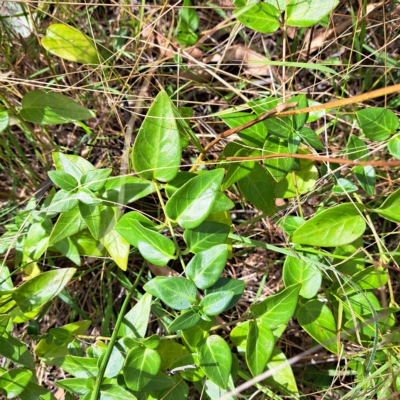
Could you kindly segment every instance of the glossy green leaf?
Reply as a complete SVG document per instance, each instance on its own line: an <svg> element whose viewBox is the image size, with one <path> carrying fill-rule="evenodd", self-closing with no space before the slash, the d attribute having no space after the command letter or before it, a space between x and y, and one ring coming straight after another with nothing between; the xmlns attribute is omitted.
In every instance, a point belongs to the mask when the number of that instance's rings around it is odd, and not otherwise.
<svg viewBox="0 0 400 400"><path fill-rule="evenodd" d="M340 346L338 346L338 339L335 319L329 307L315 298L314 300L310 300L300 306L296 313L296 318L305 331L320 344L322 345L330 351L336 354L340 354Z"/></svg>
<svg viewBox="0 0 400 400"><path fill-rule="evenodd" d="M235 305L240 299L244 291L246 286L245 282L241 280L222 277L218 279L218 281L212 286L206 289L204 293L207 295L213 293L219 293L227 291L233 292L233 296L231 300L225 308L227 310L235 306Z"/></svg>
<svg viewBox="0 0 400 400"><path fill-rule="evenodd" d="M22 400L56 400L55 396L50 392L48 391L43 387L31 381L28 384L26 389L20 394L19 399Z"/></svg>
<svg viewBox="0 0 400 400"><path fill-rule="evenodd" d="M79 201L77 197L76 192L70 192L63 190L59 190L54 196L51 203L47 209L48 213L62 213L70 211L77 206Z"/></svg>
<svg viewBox="0 0 400 400"><path fill-rule="evenodd" d="M9 123L9 115L7 111L5 111L1 106L0 109L0 132L2 132L8 127Z"/></svg>
<svg viewBox="0 0 400 400"><path fill-rule="evenodd" d="M391 155L395 157L396 159L400 159L400 137L398 136L391 138L388 142L387 147Z"/></svg>
<svg viewBox="0 0 400 400"><path fill-rule="evenodd" d="M181 23L184 23L186 27L188 27L191 31L195 32L198 28L199 24L199 17L196 11L196 9L192 8L191 9L192 3L190 0L184 0L183 3L183 9L182 7L179 14L181 18Z"/></svg>
<svg viewBox="0 0 400 400"><path fill-rule="evenodd" d="M258 376L263 372L272 352L275 343L272 331L267 327L263 325L257 325L256 321L252 320L249 323L249 328L246 343L246 362L253 376Z"/></svg>
<svg viewBox="0 0 400 400"><path fill-rule="evenodd" d="M123 216L118 222L115 227L116 231L129 243L133 245L137 245L138 248L143 257L148 261L159 266L164 266L172 259L174 259L175 247L171 240L159 233L146 228L136 220L129 217Z"/></svg>
<svg viewBox="0 0 400 400"><path fill-rule="evenodd" d="M192 310L186 310L188 311L183 311L180 316L179 316L170 324L168 328L170 332L175 331L189 329L196 325L199 321L200 320L200 316L196 311Z"/></svg>
<svg viewBox="0 0 400 400"><path fill-rule="evenodd" d="M177 222L183 229L192 229L200 225L207 217L211 211L214 202L219 192L219 188L223 178L224 172L223 168L210 171L207 171L192 179L174 193L167 203L165 209L166 214L169 219Z"/></svg>
<svg viewBox="0 0 400 400"><path fill-rule="evenodd" d="M253 4L250 4L238 10L235 10L234 13L239 21L244 25L259 32L264 33L272 33L276 31L279 27L280 23L279 19L280 13L275 7L270 4L266 3L257 3Z"/></svg>
<svg viewBox="0 0 400 400"><path fill-rule="evenodd" d="M347 144L346 149L346 154L347 158L351 160L356 160L365 161L369 158L368 157L364 157L368 154L368 148L364 141L362 140L358 137L354 135L351 135Z"/></svg>
<svg viewBox="0 0 400 400"><path fill-rule="evenodd" d="M361 215L362 205L347 203L330 208L319 213L299 227L293 234L291 240L295 243L306 244L314 246L335 247L350 243L354 241L364 233L366 226L363 216Z"/></svg>
<svg viewBox="0 0 400 400"><path fill-rule="evenodd" d="M103 257L107 256L107 254L103 244L96 240L92 236L88 230L83 230L76 234L72 237L79 251L79 254L91 257Z"/></svg>
<svg viewBox="0 0 400 400"><path fill-rule="evenodd" d="M102 203L93 192L88 189L81 187L76 191L74 195L75 197L78 201L88 205L99 205Z"/></svg>
<svg viewBox="0 0 400 400"><path fill-rule="evenodd" d="M400 189L398 189L390 194L390 195L379 208L374 211L378 212L382 216L387 219L394 222L400 222Z"/></svg>
<svg viewBox="0 0 400 400"><path fill-rule="evenodd" d="M51 359L51 363L60 367L66 372L78 378L84 378L97 377L99 372L98 367L98 359L96 358L80 357L68 355L64 357L58 357Z"/></svg>
<svg viewBox="0 0 400 400"><path fill-rule="evenodd" d="M66 172L75 177L79 182L83 173L95 169L93 165L88 161L82 157L75 155L64 154L59 152L53 152L52 156L55 166L57 170Z"/></svg>
<svg viewBox="0 0 400 400"><path fill-rule="evenodd" d="M372 266L359 271L351 277L351 282L355 284L360 288L366 290L370 290L377 289L387 284L388 280L388 275L386 270L381 267ZM346 282L339 288L348 293L358 290L354 286Z"/></svg>
<svg viewBox="0 0 400 400"><path fill-rule="evenodd" d="M123 370L124 379L128 388L134 391L141 391L152 379L160 370L161 359L159 355L155 350L139 347L135 347L128 352Z"/></svg>
<svg viewBox="0 0 400 400"><path fill-rule="evenodd" d="M275 197L280 198L290 198L295 197L299 194L304 194L313 191L319 178L319 173L317 168L314 163L307 160L300 160L299 163L300 167L299 169L288 174L280 181L275 185ZM299 154L308 154L303 149L299 149Z"/></svg>
<svg viewBox="0 0 400 400"><path fill-rule="evenodd" d="M337 266L336 264L335 269L348 275L348 276L352 276L358 272L364 269L365 265L362 257L362 253L361 249L363 246L363 241L361 237L360 238L349 244L341 246L335 248L334 254L336 255L348 257L345 261L341 261Z"/></svg>
<svg viewBox="0 0 400 400"><path fill-rule="evenodd" d="M5 394L7 399L11 399L17 396L24 390L33 374L32 371L20 368L15 368L4 373L0 375L0 390Z"/></svg>
<svg viewBox="0 0 400 400"><path fill-rule="evenodd" d="M300 284L294 284L280 291L274 295L269 296L259 303L251 305L250 309L252 314L257 317L261 317L263 321L262 324L272 329L280 325L286 324L294 314L297 304L299 293L301 286Z"/></svg>
<svg viewBox="0 0 400 400"><path fill-rule="evenodd" d="M301 225L305 223L305 221L302 217L292 216L287 216L285 217L279 221L279 225L284 231L287 235L292 235Z"/></svg>
<svg viewBox="0 0 400 400"><path fill-rule="evenodd" d="M118 336L123 337L145 337L149 320L151 308L152 298L151 294L145 293L137 303L123 318L120 328L118 332Z"/></svg>
<svg viewBox="0 0 400 400"><path fill-rule="evenodd" d="M186 380L191 382L195 382L199 381L204 378L205 374L203 372L200 368L192 369L194 368L186 368L188 369L179 371L179 375ZM184 367L188 365L199 365L199 362L197 353L190 353L192 354L187 354L182 357L178 359L171 365L171 369L179 367Z"/></svg>
<svg viewBox="0 0 400 400"><path fill-rule="evenodd" d="M48 175L52 182L60 188L65 190L66 191L71 191L78 187L78 181L72 176L62 171L53 170L55 171L50 171L49 170Z"/></svg>
<svg viewBox="0 0 400 400"><path fill-rule="evenodd" d="M229 225L218 222L206 220L195 228L191 229L186 229L183 236L190 252L195 254L202 251L206 250L215 245L221 244L225 243L228 237L230 230Z"/></svg>
<svg viewBox="0 0 400 400"><path fill-rule="evenodd" d="M399 121L395 113L389 109L381 108L367 108L357 112L357 117L360 127L367 138L378 141L382 141L387 139L395 132L399 125Z"/></svg>
<svg viewBox="0 0 400 400"><path fill-rule="evenodd" d="M4 315L0 315L0 336L2 336L6 330L7 327L10 320L10 315L8 314L2 314Z"/></svg>
<svg viewBox="0 0 400 400"><path fill-rule="evenodd" d="M226 175L223 184L221 188L223 192L235 183L251 173L250 172L254 169L255 161L250 161L240 162L233 161L229 163ZM234 155L237 156L248 156L248 149L242 149Z"/></svg>
<svg viewBox="0 0 400 400"><path fill-rule="evenodd" d="M126 357L125 351L123 355L120 350L115 346L114 346L111 353L110 357L107 363L106 369L104 373L104 377L107 378L113 378L117 376L120 372L121 371L125 361L125 355ZM106 352L104 352L100 357L98 361L98 365L101 365L103 361L106 356Z"/></svg>
<svg viewBox="0 0 400 400"><path fill-rule="evenodd" d="M76 271L76 268L65 268L52 271L45 272L24 283L13 291L12 296L13 299L18 305L23 312L29 312L45 304L58 294L67 284L72 278Z"/></svg>
<svg viewBox="0 0 400 400"><path fill-rule="evenodd" d="M243 143L252 148L257 149L261 149L268 133L268 132L263 122L260 122L248 128L241 130L238 134ZM231 128L235 128L255 119L256 115L243 112L235 112L227 114L225 110L224 113L220 115L221 119ZM233 156L236 152L236 151L232 154L229 155Z"/></svg>
<svg viewBox="0 0 400 400"><path fill-rule="evenodd" d="M315 25L331 12L338 5L339 1L337 0L290 0L287 4L286 9L287 25L290 26L309 27Z"/></svg>
<svg viewBox="0 0 400 400"><path fill-rule="evenodd" d="M133 394L122 387L118 385L114 384L105 384L101 386L100 393L100 399L98 400L135 400L138 398L137 397L133 395Z"/></svg>
<svg viewBox="0 0 400 400"><path fill-rule="evenodd" d="M295 115L291 118L293 118L294 127L297 131L302 130L304 125L306 122L308 118L308 113L302 113L300 114ZM301 94L290 98L289 102L295 102L299 104L295 108L300 109L308 107L308 100L306 96L307 95Z"/></svg>
<svg viewBox="0 0 400 400"><path fill-rule="evenodd" d="M243 195L249 202L262 211L268 216L272 216L275 212L275 205L274 188L275 182L270 175L260 164L256 163L250 174L238 182L239 188Z"/></svg>
<svg viewBox="0 0 400 400"><path fill-rule="evenodd" d="M67 379L59 380L54 384L59 387L60 387L65 390L78 395L83 395L89 392L90 390L86 385L86 378L69 378Z"/></svg>
<svg viewBox="0 0 400 400"><path fill-rule="evenodd" d="M215 284L220 277L227 261L228 253L228 248L226 244L223 244L214 246L207 250L198 253L191 259L186 268L186 276L193 281L199 289L205 289Z"/></svg>
<svg viewBox="0 0 400 400"><path fill-rule="evenodd" d="M170 307L177 310L184 310L189 308L193 303L197 302L197 288L192 282L182 277L164 277L158 276L144 285L144 289L149 293L156 297L158 297L166 304Z"/></svg>
<svg viewBox="0 0 400 400"><path fill-rule="evenodd" d="M100 242L104 245L108 253L113 260L121 270L126 271L128 263L129 255L130 245L114 228L106 233L103 237L99 238Z"/></svg>
<svg viewBox="0 0 400 400"><path fill-rule="evenodd" d="M284 264L282 276L285 286L289 287L296 284L301 284L299 295L303 297L309 299L315 296L318 292L322 282L322 274L319 268L312 264L303 260L303 259L290 256L287 256Z"/></svg>
<svg viewBox="0 0 400 400"><path fill-rule="evenodd" d="M210 214L220 213L226 211L231 210L235 205L233 201L226 195L221 191L218 191L215 199L212 205L210 212ZM209 219L209 216L206 218Z"/></svg>
<svg viewBox="0 0 400 400"><path fill-rule="evenodd" d="M165 191L168 198L169 198L180 188L190 180L193 178L197 176L197 174L190 172L184 171L180 171L175 177L175 178L166 183L164 186Z"/></svg>
<svg viewBox="0 0 400 400"><path fill-rule="evenodd" d="M326 148L325 147L321 140L315 131L307 127L304 127L300 130L299 135L303 143L312 148L318 150L323 150Z"/></svg>
<svg viewBox="0 0 400 400"><path fill-rule="evenodd" d="M266 140L263 147L263 155L275 154L284 153L296 153L299 145L300 140L299 136L294 137L289 144L288 140L269 135ZM274 179L278 182L285 178L285 177L290 170L295 168L297 164L295 159L289 158L273 158L264 160L264 164L265 164L268 170Z"/></svg>
<svg viewBox="0 0 400 400"><path fill-rule="evenodd" d="M17 339L11 336L7 333L4 333L3 336L0 336L0 355L16 363L24 366L30 369L35 369L35 364L34 359L24 343Z"/></svg>
<svg viewBox="0 0 400 400"><path fill-rule="evenodd" d="M234 295L234 292L228 291L219 291L221 292L207 294L201 301L199 305L204 308L202 308L203 313L209 316L214 316L219 314L226 310Z"/></svg>
<svg viewBox="0 0 400 400"><path fill-rule="evenodd" d="M85 188L90 190L94 192L98 191L103 188L108 179L107 179L110 175L113 169L110 168L103 169L98 169L89 171L83 174L81 178L81 183Z"/></svg>
<svg viewBox="0 0 400 400"><path fill-rule="evenodd" d="M350 193L354 192L358 190L358 187L350 181L346 179L342 178L338 178L337 182L332 188L332 192L335 193L339 194Z"/></svg>
<svg viewBox="0 0 400 400"><path fill-rule="evenodd" d="M100 194L101 198L118 205L126 205L155 192L156 190L154 183L145 179L131 176L122 176L118 177L112 177L107 180Z"/></svg>
<svg viewBox="0 0 400 400"><path fill-rule="evenodd" d="M82 218L78 207L76 207L70 211L63 213L59 216L55 225L51 233L49 240L49 244L53 244L65 238L73 235L77 233L82 230L85 226L84 220Z"/></svg>
<svg viewBox="0 0 400 400"><path fill-rule="evenodd" d="M95 114L91 111L65 96L55 92L47 92L43 90L35 90L25 94L22 100L22 107L20 113L21 117L30 122L42 125L55 124L62 124L75 121L79 121L94 118Z"/></svg>
<svg viewBox="0 0 400 400"><path fill-rule="evenodd" d="M292 369L285 355L279 348L275 347L273 351L270 359L267 364L266 369L273 371L273 375L266 379L267 384L277 389L282 393L288 396L299 397L299 394L297 386L295 377Z"/></svg>
<svg viewBox="0 0 400 400"><path fill-rule="evenodd" d="M354 171L356 178L360 185L368 194L368 195L373 196L375 191L375 185L376 181L375 176L375 171L374 167L370 166L355 166Z"/></svg>
<svg viewBox="0 0 400 400"><path fill-rule="evenodd" d="M210 335L205 341L201 342L198 348L199 362L202 369L209 379L221 388L225 388L228 382L232 364L232 353L227 343L219 335Z"/></svg>
<svg viewBox="0 0 400 400"><path fill-rule="evenodd" d="M77 29L67 25L61 24L53 24L46 30L46 36L42 40L42 44L45 49L51 53L56 55L64 59L84 64L99 64L101 61L98 50L96 48L93 41Z"/></svg>
<svg viewBox="0 0 400 400"><path fill-rule="evenodd" d="M132 154L133 167L140 177L148 179L156 179L163 182L166 182L174 178L178 172L181 160L181 148L179 130L177 123L173 105L166 92L161 91L157 96L149 110L134 143Z"/></svg>

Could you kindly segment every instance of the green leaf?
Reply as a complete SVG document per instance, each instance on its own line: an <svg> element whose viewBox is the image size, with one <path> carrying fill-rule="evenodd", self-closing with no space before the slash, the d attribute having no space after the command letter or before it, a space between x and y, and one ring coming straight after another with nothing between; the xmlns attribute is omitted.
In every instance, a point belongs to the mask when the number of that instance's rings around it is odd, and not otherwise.
<svg viewBox="0 0 400 400"><path fill-rule="evenodd" d="M184 0L183 3L183 9L182 7L179 14L181 18L181 22L183 22L190 30L194 32L198 29L199 23L199 15L198 17L196 10L193 8L189 8L192 6L192 2L189 0Z"/></svg>
<svg viewBox="0 0 400 400"><path fill-rule="evenodd" d="M395 132L399 125L399 121L396 115L393 111L383 108L367 108L357 112L357 116L360 127L367 138L378 141L383 141L389 138L391 134Z"/></svg>
<svg viewBox="0 0 400 400"><path fill-rule="evenodd" d="M6 394L6 399L11 399L17 396L24 390L33 374L32 371L19 368L15 368L17 369L10 370L0 375L0 390Z"/></svg>
<svg viewBox="0 0 400 400"><path fill-rule="evenodd" d="M197 174L190 172L185 171L181 171L175 176L176 177L164 185L164 187L167 197L169 198L180 188L191 179L197 176Z"/></svg>
<svg viewBox="0 0 400 400"><path fill-rule="evenodd" d="M266 3L254 3L234 11L234 14L241 23L246 26L259 32L264 33L272 33L279 29L280 23L279 19L280 13L275 7L270 4Z"/></svg>
<svg viewBox="0 0 400 400"><path fill-rule="evenodd" d="M206 289L204 293L207 295L213 293L219 293L227 291L233 292L234 294L229 304L225 308L225 311L233 307L240 299L245 289L246 285L244 281L236 279L227 278L219 278L217 282L212 286Z"/></svg>
<svg viewBox="0 0 400 400"><path fill-rule="evenodd" d="M354 192L358 190L358 187L348 180L343 178L338 178L337 183L333 186L332 191L334 193L341 194L350 193Z"/></svg>
<svg viewBox="0 0 400 400"><path fill-rule="evenodd" d="M68 355L64 357L57 357L52 359L50 363L62 368L66 372L78 378L84 378L97 377L99 372L97 364L98 364L98 358L87 358Z"/></svg>
<svg viewBox="0 0 400 400"><path fill-rule="evenodd" d="M118 222L115 227L116 231L126 240L131 244L138 247L139 251L146 260L158 266L164 266L172 259L174 259L175 247L171 240L159 233L146 228L136 220L131 218L127 213Z"/></svg>
<svg viewBox="0 0 400 400"><path fill-rule="evenodd" d="M154 350L140 347L137 347L130 350L127 355L123 371L125 382L128 388L134 391L140 391L156 376L160 369L161 359L158 353Z"/></svg>
<svg viewBox="0 0 400 400"><path fill-rule="evenodd" d="M46 30L46 36L41 40L44 48L51 53L56 55L64 59L84 64L99 64L101 61L98 50L96 48L93 41L77 29L67 25L61 24L53 24Z"/></svg>
<svg viewBox="0 0 400 400"><path fill-rule="evenodd" d="M178 172L181 160L181 148L179 130L176 119L173 105L165 91L161 91L157 96L149 110L134 143L132 154L133 167L140 177L148 179L156 179L163 182L166 182L174 178Z"/></svg>
<svg viewBox="0 0 400 400"><path fill-rule="evenodd" d="M3 336L0 336L0 354L4 357L18 364L20 364L30 369L35 369L35 364L34 359L24 343L17 339L11 336L7 333L4 333Z"/></svg>
<svg viewBox="0 0 400 400"><path fill-rule="evenodd" d="M51 203L47 209L47 212L52 213L56 212L57 213L62 213L70 211L78 205L78 201L77 196L75 192L68 192L64 190L59 190L54 196Z"/></svg>
<svg viewBox="0 0 400 400"><path fill-rule="evenodd" d="M65 390L78 395L83 395L89 392L90 390L86 385L86 378L69 378L67 379L59 380L55 382L55 385Z"/></svg>
<svg viewBox="0 0 400 400"><path fill-rule="evenodd" d="M92 170L84 173L81 178L81 183L85 188L90 190L94 192L101 190L107 181L107 179L110 175L112 171L111 167L103 169Z"/></svg>
<svg viewBox="0 0 400 400"><path fill-rule="evenodd" d="M354 171L356 178L360 185L368 194L368 195L372 196L374 195L376 178L375 180L375 171L374 167L370 166L355 166Z"/></svg>
<svg viewBox="0 0 400 400"><path fill-rule="evenodd" d="M257 149L261 149L265 140L267 136L268 132L263 122L260 122L248 128L241 130L238 134L243 143L252 148ZM257 117L256 115L243 112L235 112L226 114L227 110L222 114L220 114L221 119L231 128L235 128L255 119ZM235 152L230 155L234 156Z"/></svg>
<svg viewBox="0 0 400 400"><path fill-rule="evenodd" d="M41 90L36 90L27 93L23 96L22 105L20 112L21 117L27 121L41 125L56 124L64 124L69 122L85 120L90 118L94 118L95 114L91 111L65 96L55 92L48 92Z"/></svg>
<svg viewBox="0 0 400 400"><path fill-rule="evenodd" d="M220 277L227 261L228 253L228 248L226 244L223 244L214 246L207 250L197 253L188 264L186 268L186 276L193 281L199 289L205 289L215 284Z"/></svg>
<svg viewBox="0 0 400 400"><path fill-rule="evenodd" d="M65 154L58 152L53 152L52 156L55 166L57 170L66 172L75 177L79 182L83 173L90 171L95 169L93 165L88 161L80 156L74 155Z"/></svg>
<svg viewBox="0 0 400 400"><path fill-rule="evenodd" d="M72 278L76 271L76 268L65 268L52 271L45 272L24 283L13 291L12 296L13 299L18 305L23 312L30 312L45 304L57 295L67 284Z"/></svg>
<svg viewBox="0 0 400 400"><path fill-rule="evenodd" d="M391 138L388 142L387 147L391 155L395 157L396 159L400 159L400 137L398 136Z"/></svg>
<svg viewBox="0 0 400 400"><path fill-rule="evenodd" d="M235 205L233 201L221 191L218 191L214 202L212 205L211 209L210 214L220 213L226 211L231 210ZM209 219L209 217L206 218Z"/></svg>
<svg viewBox="0 0 400 400"><path fill-rule="evenodd" d="M99 205L102 203L100 199L98 199L96 195L91 191L85 188L82 187L78 189L74 195L76 199L85 204L90 205Z"/></svg>
<svg viewBox="0 0 400 400"><path fill-rule="evenodd" d="M111 230L115 223L116 212L116 208L112 207L105 206L89 205L83 203L79 203L79 209L82 216L90 232L95 239L98 240Z"/></svg>
<svg viewBox="0 0 400 400"><path fill-rule="evenodd" d="M78 181L72 176L62 171L58 171L57 170L53 171L49 171L48 174L49 177L55 185L66 191L71 191L78 187Z"/></svg>
<svg viewBox="0 0 400 400"><path fill-rule="evenodd" d="M340 354L340 346L338 349L338 339L336 325L334 317L331 311L326 304L324 304L318 300L314 299L308 301L297 310L296 317L298 321L305 331L314 339L330 351L336 354Z"/></svg>
<svg viewBox="0 0 400 400"><path fill-rule="evenodd" d="M263 147L263 155L285 153L296 153L300 142L300 136L295 136L291 139L288 140L269 135L266 140ZM274 179L278 182L285 178L285 177L290 170L295 168L297 164L296 160L291 158L276 158L274 159L268 159L264 160L264 164L265 164L268 170Z"/></svg>
<svg viewBox="0 0 400 400"><path fill-rule="evenodd" d="M249 202L262 211L268 216L272 216L275 212L275 207L274 188L275 182L270 175L260 164L256 163L250 174L238 182L239 188L243 195Z"/></svg>
<svg viewBox="0 0 400 400"><path fill-rule="evenodd" d="M363 270L365 266L363 259L360 260L360 251L363 246L363 240L360 236L360 238L353 242L349 244L341 246L335 248L334 254L337 255L346 257L346 260L335 266L335 269L350 276L352 276L361 270Z"/></svg>
<svg viewBox="0 0 400 400"><path fill-rule="evenodd" d="M253 161L237 162L233 161L228 164L227 173L224 180L222 187L221 186L222 192L226 190L235 183L240 180L249 175L254 168L255 162ZM248 156L248 149L240 149L234 156Z"/></svg>
<svg viewBox="0 0 400 400"><path fill-rule="evenodd" d="M282 276L285 286L289 287L296 284L301 284L299 295L303 297L309 299L313 297L317 294L322 282L322 274L319 268L314 265L299 258L287 256L283 269L283 276Z"/></svg>
<svg viewBox="0 0 400 400"><path fill-rule="evenodd" d="M315 131L307 127L304 127L300 130L299 135L300 136L302 142L307 145L314 149L319 150L323 150L326 148L325 147L321 140Z"/></svg>
<svg viewBox="0 0 400 400"><path fill-rule="evenodd" d="M58 219L51 233L49 240L49 245L54 244L65 238L73 235L77 233L82 230L85 226L84 220L82 218L78 207L76 207L70 211L61 214Z"/></svg>
<svg viewBox="0 0 400 400"><path fill-rule="evenodd" d="M111 229L113 230L108 231L104 236L99 238L100 242L102 243L113 260L121 270L126 271L128 263L129 255L130 245L115 229Z"/></svg>
<svg viewBox="0 0 400 400"><path fill-rule="evenodd" d="M170 332L175 331L181 330L188 329L194 326L199 322L200 318L200 316L196 311L192 310L186 310L188 311L183 311L180 316L179 316L169 325L168 329Z"/></svg>
<svg viewBox="0 0 400 400"><path fill-rule="evenodd" d="M167 203L165 209L167 217L173 221L176 221L183 229L192 229L200 225L207 217L211 211L214 202L219 192L219 188L223 178L224 172L223 168L210 171L207 171L192 179L174 193Z"/></svg>
<svg viewBox="0 0 400 400"><path fill-rule="evenodd" d="M299 394L297 386L295 377L292 369L285 355L279 348L275 347L272 353L272 356L267 364L266 369L273 371L273 375L266 379L267 384L277 389L282 393L288 396L291 396L295 398L299 398Z"/></svg>
<svg viewBox="0 0 400 400"><path fill-rule="evenodd" d="M351 160L356 160L365 161L369 158L368 157L364 157L368 154L368 148L366 144L361 139L354 135L351 135L347 144L346 148L346 152L347 158Z"/></svg>
<svg viewBox="0 0 400 400"><path fill-rule="evenodd" d="M315 187L316 183L319 178L319 173L317 168L314 163L307 160L299 160L299 164L300 166L299 170L293 171L280 181L276 184L274 193L276 198L288 198L295 197L299 194L304 194L313 191ZM299 149L299 154L307 154L306 149Z"/></svg>
<svg viewBox="0 0 400 400"><path fill-rule="evenodd" d="M259 303L255 304L250 307L250 311L254 316L262 318L262 324L272 329L280 325L286 324L294 314L297 304L299 293L301 286L300 284L294 284L279 292L274 295L269 296Z"/></svg>
<svg viewBox="0 0 400 400"><path fill-rule="evenodd" d="M228 291L219 291L221 292L211 293L206 295L201 301L199 305L203 307L202 311L209 316L213 316L217 315L226 310L234 295L234 292Z"/></svg>
<svg viewBox="0 0 400 400"><path fill-rule="evenodd" d="M31 381L28 384L26 389L19 396L20 400L56 400L55 396L44 388L35 383Z"/></svg>
<svg viewBox="0 0 400 400"><path fill-rule="evenodd" d="M267 327L263 325L257 325L256 321L252 320L249 323L249 329L246 344L246 362L253 376L259 376L264 370L273 350L275 342L272 331Z"/></svg>
<svg viewBox="0 0 400 400"><path fill-rule="evenodd" d="M337 0L289 0L286 7L286 11L287 25L290 26L309 27L315 25L331 12L338 5L339 1Z"/></svg>
<svg viewBox="0 0 400 400"><path fill-rule="evenodd" d="M364 233L366 226L363 216L361 215L362 205L347 203L330 208L319 213L299 227L293 234L291 240L295 243L306 244L314 246L335 247L350 243L354 241Z"/></svg>
<svg viewBox="0 0 400 400"><path fill-rule="evenodd" d="M305 221L302 217L292 216L287 216L285 217L279 221L278 225L282 228L287 235L292 235L301 225L305 223Z"/></svg>
<svg viewBox="0 0 400 400"><path fill-rule="evenodd" d="M228 237L230 231L230 227L226 224L213 221L206 220L195 228L191 229L186 229L183 235L186 243L190 252L197 254L196 253L206 250L215 245L221 244L225 243Z"/></svg>
<svg viewBox="0 0 400 400"><path fill-rule="evenodd" d="M124 351L124 355L119 351L117 347L114 346L112 350L111 355L107 363L106 369L104 373L104 377L107 378L113 378L117 376L122 369L123 366L125 361L125 353ZM103 361L106 356L106 352L104 352L100 357L98 361L98 365L101 365Z"/></svg>
<svg viewBox="0 0 400 400"><path fill-rule="evenodd" d="M101 386L100 393L100 400L135 400L138 398L132 394L122 387L115 384L105 384Z"/></svg>
<svg viewBox="0 0 400 400"><path fill-rule="evenodd" d="M151 294L145 293L137 303L123 318L118 334L119 337L134 337L136 338L141 337L145 337L149 320L151 308L152 298Z"/></svg>
<svg viewBox="0 0 400 400"><path fill-rule="evenodd" d="M2 132L8 127L9 123L9 115L7 111L5 111L1 106L0 109L0 132Z"/></svg>
<svg viewBox="0 0 400 400"><path fill-rule="evenodd" d="M223 389L227 386L232 364L232 353L227 343L218 335L210 335L205 341L201 342L198 348L199 362L202 369L208 378L218 386Z"/></svg>
<svg viewBox="0 0 400 400"><path fill-rule="evenodd" d="M170 307L177 310L184 310L189 308L192 304L197 302L197 288L192 282L182 277L164 277L158 276L144 285L144 289L149 293L156 297L158 297L166 304Z"/></svg>
<svg viewBox="0 0 400 400"><path fill-rule="evenodd" d="M400 222L400 189L398 189L390 194L390 195L379 208L374 210L386 219L395 222Z"/></svg>

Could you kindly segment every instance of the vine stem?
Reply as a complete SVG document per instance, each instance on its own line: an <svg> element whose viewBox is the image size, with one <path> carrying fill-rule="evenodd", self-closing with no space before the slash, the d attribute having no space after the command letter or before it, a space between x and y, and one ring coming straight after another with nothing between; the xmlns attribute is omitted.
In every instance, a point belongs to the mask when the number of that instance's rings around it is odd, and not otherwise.
<svg viewBox="0 0 400 400"><path fill-rule="evenodd" d="M112 353L113 348L117 339L118 332L120 327L122 323L123 318L131 297L133 294L137 286L144 271L145 266L145 262L144 262L134 283L130 289L123 303L118 316L110 342L100 366L98 375L93 392L92 393L91 400L98 400L100 395L100 391L103 378L106 368Z"/></svg>
<svg viewBox="0 0 400 400"><path fill-rule="evenodd" d="M219 135L205 147L203 151L199 156L195 164L190 170L192 172L196 171L199 166L202 162L206 153L216 144L223 139L233 134L235 134L264 120L270 118L286 117L301 114L342 107L350 104L361 103L379 97L400 92L400 84L382 88L355 96L326 103L299 109L291 110L286 109L296 107L298 103L282 103L273 109L238 127L229 129ZM294 154L274 154L255 158L249 157L230 157L225 159L230 161L259 160L270 158L287 157L308 159L316 161L320 161L335 162L340 164L382 166L400 166L400 161L391 161L387 162L377 161L371 161L361 162L357 160L351 160L323 157Z"/></svg>

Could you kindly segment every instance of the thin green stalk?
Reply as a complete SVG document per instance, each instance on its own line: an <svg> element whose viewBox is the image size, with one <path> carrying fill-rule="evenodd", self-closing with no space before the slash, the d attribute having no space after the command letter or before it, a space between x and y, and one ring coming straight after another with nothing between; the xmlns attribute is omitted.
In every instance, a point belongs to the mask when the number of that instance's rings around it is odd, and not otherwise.
<svg viewBox="0 0 400 400"><path fill-rule="evenodd" d="M105 356L99 368L99 372L97 380L94 389L92 393L91 400L98 400L100 396L100 392L102 380L115 343L116 342L119 329L122 323L123 318L131 297L140 281L142 275L146 264L144 262L135 281L124 301L120 310L110 342L105 354Z"/></svg>

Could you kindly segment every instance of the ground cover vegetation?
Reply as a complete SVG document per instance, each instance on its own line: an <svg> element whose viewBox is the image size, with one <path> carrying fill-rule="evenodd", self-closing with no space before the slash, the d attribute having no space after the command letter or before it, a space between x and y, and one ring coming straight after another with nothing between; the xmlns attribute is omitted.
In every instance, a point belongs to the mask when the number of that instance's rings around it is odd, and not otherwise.
<svg viewBox="0 0 400 400"><path fill-rule="evenodd" d="M395 399L400 389L399 333L397 328L400 201L400 144L398 110L400 102L399 26L400 8L398 1L279 0L249 1L104 2L97 0L89 2L53 1L0 2L0 198L1 202L0 251L0 391L2 398L107 400L126 399Z"/></svg>

